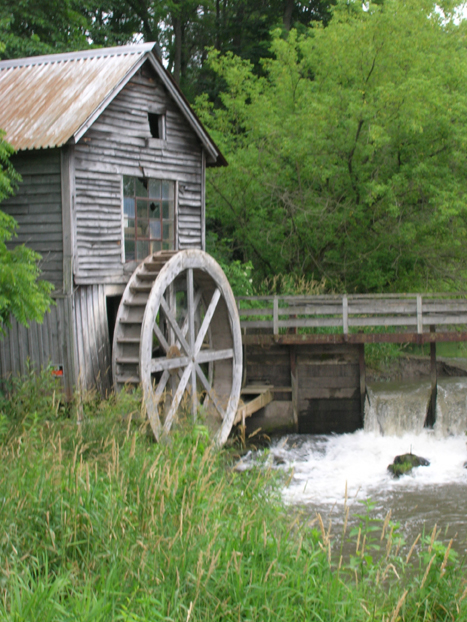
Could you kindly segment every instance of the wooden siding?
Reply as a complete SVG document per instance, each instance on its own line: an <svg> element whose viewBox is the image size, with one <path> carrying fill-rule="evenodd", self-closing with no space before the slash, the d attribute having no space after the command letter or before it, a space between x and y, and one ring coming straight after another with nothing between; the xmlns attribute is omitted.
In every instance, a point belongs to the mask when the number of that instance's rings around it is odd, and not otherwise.
<svg viewBox="0 0 467 622"><path fill-rule="evenodd" d="M178 181L177 237L176 246L181 249L201 247L203 242L202 227L204 170L201 145L190 127L149 67L145 66L134 76L75 147L76 238L75 282L83 284L102 283L125 283L129 278L122 264L122 175L144 176ZM166 112L166 140L151 138L147 113L156 107Z"/></svg>
<svg viewBox="0 0 467 622"><path fill-rule="evenodd" d="M40 266L42 271L42 277L54 284L56 293L62 291L63 275L63 247L61 187L61 162L59 149L43 149L45 150L18 153L12 159L12 163L17 171L22 176L22 180L15 195L2 202L1 209L15 218L19 226L18 235L10 245L24 244L42 255Z"/></svg>
<svg viewBox="0 0 467 622"><path fill-rule="evenodd" d="M29 369L39 370L50 365L63 366L63 374L62 383L67 395L71 397L76 380L75 376L74 355L73 343L70 342L70 333L68 329L72 315L72 297L57 298L56 303L45 316L42 325L32 321L29 328L20 325L16 320L12 319L12 327L2 339L0 343L0 375L2 379L12 375L25 375Z"/></svg>
<svg viewBox="0 0 467 622"><path fill-rule="evenodd" d="M85 391L96 389L104 396L108 395L112 387L111 373L110 343L108 325L105 292L103 285L92 285L90 286L80 286L74 293L74 333L77 355L77 366L79 378L79 388Z"/></svg>

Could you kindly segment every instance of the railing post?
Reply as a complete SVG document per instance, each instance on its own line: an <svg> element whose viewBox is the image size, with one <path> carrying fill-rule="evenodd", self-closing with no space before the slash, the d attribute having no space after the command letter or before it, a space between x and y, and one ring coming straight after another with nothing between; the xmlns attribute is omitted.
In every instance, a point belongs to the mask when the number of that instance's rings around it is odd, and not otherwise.
<svg viewBox="0 0 467 622"><path fill-rule="evenodd" d="M417 294L417 330L418 334L422 334L423 332L423 328L422 307L422 296L421 294Z"/></svg>
<svg viewBox="0 0 467 622"><path fill-rule="evenodd" d="M344 335L348 335L348 300L347 295L344 295L342 300L343 310L342 317L343 315L343 331Z"/></svg>
<svg viewBox="0 0 467 622"><path fill-rule="evenodd" d="M279 323L278 314L278 297L274 295L273 302L273 332L274 336L279 334L279 330L278 321Z"/></svg>

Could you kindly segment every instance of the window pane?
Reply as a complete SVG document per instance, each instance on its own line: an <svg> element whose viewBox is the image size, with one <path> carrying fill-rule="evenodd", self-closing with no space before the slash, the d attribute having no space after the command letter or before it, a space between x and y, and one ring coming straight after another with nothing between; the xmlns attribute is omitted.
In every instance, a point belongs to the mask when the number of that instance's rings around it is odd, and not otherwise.
<svg viewBox="0 0 467 622"><path fill-rule="evenodd" d="M135 214L135 200L131 198L125 197L124 200L124 214L131 218L134 218Z"/></svg>
<svg viewBox="0 0 467 622"><path fill-rule="evenodd" d="M137 257L138 259L142 259L146 258L149 254L149 242L147 241L138 241L136 242L137 248Z"/></svg>
<svg viewBox="0 0 467 622"><path fill-rule="evenodd" d="M135 244L134 240L129 239L125 239L125 261L131 261L135 259Z"/></svg>
<svg viewBox="0 0 467 622"><path fill-rule="evenodd" d="M162 245L161 241L151 241L150 244L150 252L153 253L162 250Z"/></svg>
<svg viewBox="0 0 467 622"><path fill-rule="evenodd" d="M161 237L161 224L160 220L151 220L150 223L150 237L153 239L160 239Z"/></svg>
<svg viewBox="0 0 467 622"><path fill-rule="evenodd" d="M145 201L138 200L137 203L137 215L138 219L141 218L147 219L148 217L148 203Z"/></svg>
<svg viewBox="0 0 467 622"><path fill-rule="evenodd" d="M143 238L149 238L149 222L148 220L138 219L137 222L137 236L136 236L138 239Z"/></svg>
<svg viewBox="0 0 467 622"><path fill-rule="evenodd" d="M149 182L149 197L154 198L160 198L161 196L161 182L160 180L150 179Z"/></svg>
<svg viewBox="0 0 467 622"><path fill-rule="evenodd" d="M162 204L163 218L173 220L173 201L163 201Z"/></svg>
<svg viewBox="0 0 467 622"><path fill-rule="evenodd" d="M156 202L151 202L149 206L149 218L160 218L160 203Z"/></svg>
<svg viewBox="0 0 467 622"><path fill-rule="evenodd" d="M163 181L162 184L162 198L167 199L174 199L174 187L175 183L170 181Z"/></svg>
<svg viewBox="0 0 467 622"><path fill-rule="evenodd" d="M163 226L163 237L164 241L169 241L173 240L174 235L173 234L173 223L164 223Z"/></svg>
<svg viewBox="0 0 467 622"><path fill-rule="evenodd" d="M135 220L133 219L126 219L125 226L125 238L134 238L135 236Z"/></svg>
<svg viewBox="0 0 467 622"><path fill-rule="evenodd" d="M148 195L148 180L143 178L136 178L136 196L141 197L147 197Z"/></svg>
<svg viewBox="0 0 467 622"><path fill-rule="evenodd" d="M134 178L132 177L124 176L123 178L124 194L125 197L130 197L134 196Z"/></svg>

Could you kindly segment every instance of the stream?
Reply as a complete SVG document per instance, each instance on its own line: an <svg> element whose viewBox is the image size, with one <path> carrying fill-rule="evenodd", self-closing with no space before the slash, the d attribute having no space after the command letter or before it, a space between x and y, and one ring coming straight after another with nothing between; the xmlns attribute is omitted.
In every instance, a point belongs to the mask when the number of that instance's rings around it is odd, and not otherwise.
<svg viewBox="0 0 467 622"><path fill-rule="evenodd" d="M467 468L463 468L467 460L467 378L439 378L436 420L433 430L423 428L430 395L430 383L425 381L401 383L379 383L368 386L364 429L351 434L335 435L291 435L275 439L270 448L268 461L272 468L281 469L290 474L282 492L285 501L314 517L319 513L326 525L332 520L332 534L338 534L342 529L346 505L350 506L350 520L355 524L358 520L355 515L365 513L362 503L369 499L375 504L370 516L383 519L390 509L392 520L400 523L400 531L409 545L420 532L431 533L436 523L439 530L438 539L448 542L453 537L456 550L460 553L467 553ZM411 452L430 461L430 466L418 468L398 479L393 478L387 468L396 455ZM245 467L258 459L253 454L244 459Z"/></svg>

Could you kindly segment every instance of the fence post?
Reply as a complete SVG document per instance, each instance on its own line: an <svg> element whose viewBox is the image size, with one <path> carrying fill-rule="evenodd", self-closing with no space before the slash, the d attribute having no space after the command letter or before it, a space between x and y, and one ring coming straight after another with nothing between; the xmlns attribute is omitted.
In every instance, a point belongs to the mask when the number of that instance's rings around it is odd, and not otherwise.
<svg viewBox="0 0 467 622"><path fill-rule="evenodd" d="M343 310L343 331L344 335L348 335L348 300L347 295L344 295L342 300Z"/></svg>
<svg viewBox="0 0 467 622"><path fill-rule="evenodd" d="M422 298L421 294L417 294L417 330L418 334L422 334L423 333L423 329L422 308Z"/></svg>
<svg viewBox="0 0 467 622"><path fill-rule="evenodd" d="M274 295L273 302L273 332L274 336L279 334L278 317L278 297Z"/></svg>

